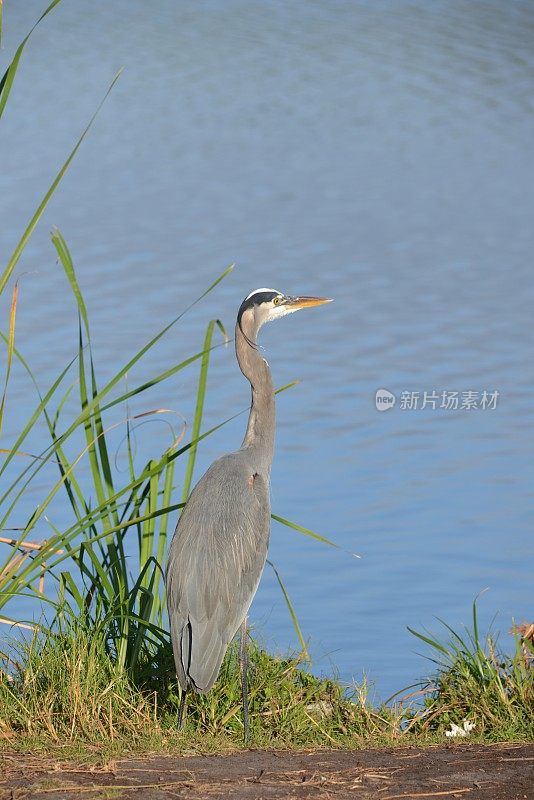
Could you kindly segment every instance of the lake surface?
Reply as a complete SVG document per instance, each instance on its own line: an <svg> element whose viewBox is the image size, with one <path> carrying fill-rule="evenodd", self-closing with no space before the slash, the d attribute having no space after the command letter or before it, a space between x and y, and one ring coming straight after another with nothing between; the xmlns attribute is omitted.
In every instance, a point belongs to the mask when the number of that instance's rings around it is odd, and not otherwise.
<svg viewBox="0 0 534 800"><path fill-rule="evenodd" d="M338 551L274 524L269 554L283 577L320 673L336 671L344 682L370 677L374 698L384 698L427 674L431 668L406 626L438 632L437 615L455 627L469 622L473 597L488 587L478 606L482 623L501 631L501 645L510 647L510 620L532 619L534 484L534 278L534 4L527 2L241 2L78 2L60 4L32 35L0 128L1 254L5 265L33 211L121 65L125 69L21 259L17 343L44 388L76 352L76 309L48 236L56 224L69 243L88 306L101 382L204 290L230 262L236 270L169 333L130 380L146 379L200 349L206 322L218 316L231 332L240 300L257 286L334 297L333 304L288 318L264 330L262 341L278 387L298 377L300 384L279 397L277 446L272 475L273 510L338 542ZM215 424L248 404L249 393L229 347L214 351L204 426ZM252 622L268 647L285 651L297 641L274 575L267 568L251 611ZM155 407L174 408L192 422L197 364L131 405L133 414ZM44 7L44 2L5 3L3 64ZM35 403L28 381L17 366L12 377L4 440L9 442ZM239 446L246 422L242 416L205 441L199 454L196 477L218 455ZM441 408L443 392L466 392L498 392L496 408ZM140 459L159 454L169 441L167 426L153 422L137 431ZM379 388L395 393L397 404L386 412L376 411L375 394ZM50 512L59 527L68 520L59 504ZM2 300L2 328L7 329L7 294ZM30 506L44 496L45 483L29 499ZM417 391L419 408L404 407ZM42 450L46 434L30 443Z"/></svg>

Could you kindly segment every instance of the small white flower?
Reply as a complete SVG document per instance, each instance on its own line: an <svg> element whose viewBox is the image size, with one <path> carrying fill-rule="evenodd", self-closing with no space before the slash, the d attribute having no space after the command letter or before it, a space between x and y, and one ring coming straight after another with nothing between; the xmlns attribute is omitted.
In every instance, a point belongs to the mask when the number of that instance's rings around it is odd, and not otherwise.
<svg viewBox="0 0 534 800"><path fill-rule="evenodd" d="M464 719L461 726L451 722L451 730L445 732L446 737L464 737L468 736L471 731L475 728L475 724L471 722L467 719Z"/></svg>

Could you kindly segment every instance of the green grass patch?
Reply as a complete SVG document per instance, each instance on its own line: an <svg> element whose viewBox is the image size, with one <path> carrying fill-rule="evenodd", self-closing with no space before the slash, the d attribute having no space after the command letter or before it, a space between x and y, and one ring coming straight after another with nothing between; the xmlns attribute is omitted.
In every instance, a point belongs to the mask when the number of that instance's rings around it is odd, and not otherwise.
<svg viewBox="0 0 534 800"><path fill-rule="evenodd" d="M0 746L27 752L60 749L71 756L97 759L119 753L173 752L177 753L226 752L244 747L237 642L230 646L216 684L208 695L189 694L185 729L178 734L176 724L180 696L175 677L170 643L166 642L133 672L118 666L103 633L72 619L56 632L34 634L13 644L8 658L4 653L0 674ZM273 657L250 639L250 699L251 747L303 748L420 745L463 741L482 742L534 740L534 673L531 650L517 633L515 654L508 656L497 654L493 639L487 637L482 641L470 630L463 637L448 628L451 639L446 644L423 637L441 656L433 681L422 687L423 703L403 699L376 709L369 703L365 686L344 687L338 680L313 676L297 658ZM446 738L453 722L461 727L465 719L474 724L467 740Z"/></svg>
<svg viewBox="0 0 534 800"><path fill-rule="evenodd" d="M215 751L241 747L243 740L242 711L237 642L229 648L216 685L208 695L189 694L185 729L179 734L176 730L179 697L170 645L163 645L143 674L138 669L136 681L124 670L118 671L103 638L79 623L73 623L64 631L32 636L13 645L8 660L5 655L0 680L0 735L9 746L40 748L60 745L110 747L119 742L129 750L172 747L185 750ZM297 659L272 657L251 640L249 645L250 661L250 713L252 744L258 746L308 747L362 745L372 739L389 739L392 730L399 730L392 711L375 712L368 705L362 690L345 691L338 681L314 677Z"/></svg>
<svg viewBox="0 0 534 800"><path fill-rule="evenodd" d="M534 647L531 640L518 629L514 630L514 653L508 654L501 651L494 636L488 633L483 636L479 633L476 599L472 609L472 626L461 633L454 630L446 622L440 621L447 637L444 642L409 629L418 638L430 646L437 670L426 688L423 710L415 716L411 724L414 731L442 734L453 725L461 726L466 720L474 725L474 731L486 741L511 740L534 740Z"/></svg>

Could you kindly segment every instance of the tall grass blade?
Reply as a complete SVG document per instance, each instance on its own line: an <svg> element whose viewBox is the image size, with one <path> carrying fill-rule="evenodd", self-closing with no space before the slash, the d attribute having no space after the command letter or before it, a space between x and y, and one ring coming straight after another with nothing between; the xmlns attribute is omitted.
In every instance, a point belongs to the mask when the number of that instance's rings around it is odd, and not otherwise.
<svg viewBox="0 0 534 800"><path fill-rule="evenodd" d="M64 238L58 229L54 228L51 234L51 239L67 277L76 300L78 308L84 323L86 335L89 339L89 324L87 311L84 299L78 283L71 254Z"/></svg>
<svg viewBox="0 0 534 800"><path fill-rule="evenodd" d="M2 432L6 398L13 357L15 334L16 315L18 294L18 280L13 288L10 312L9 329L7 345L7 357L5 381L4 388L0 405L0 436Z"/></svg>
<svg viewBox="0 0 534 800"><path fill-rule="evenodd" d="M162 507L164 513L159 520L159 533L156 560L158 565L163 565L163 562L167 547L168 529L173 485L174 467L174 462L169 462L166 467L163 493L162 500ZM159 624L162 625L163 619L163 604L158 608L154 607L150 621L155 622L157 618ZM155 572L154 592L159 596L160 586L162 579L162 573L159 568Z"/></svg>
<svg viewBox="0 0 534 800"><path fill-rule="evenodd" d="M15 356L27 372L34 385L40 401L38 405L11 448L10 448L6 459L0 468L0 476L8 465L12 458L16 455L19 450L20 446L37 421L40 416L45 410L50 400L57 390L76 358L72 359L62 371L52 384L44 396L41 395L39 388L32 371L20 352L14 346L13 351ZM8 337L0 330L0 336L7 345Z"/></svg>
<svg viewBox="0 0 534 800"><path fill-rule="evenodd" d="M472 609L473 629L473 633L474 643L476 647L479 652L483 650L480 640L478 623L477 608L477 603L481 595L485 593L489 589L483 589L474 599Z"/></svg>
<svg viewBox="0 0 534 800"><path fill-rule="evenodd" d="M0 450L7 453L7 457L0 468L0 476L6 468L13 457L20 452L18 448L35 424L42 413L46 421L53 441L58 441L55 432L60 412L71 393L73 386L69 386L60 401L52 420L47 409L50 400L56 391L75 360L71 360L52 385L43 398L33 372L18 350L14 348L15 355L28 374L34 386L40 402L14 444L9 450ZM80 519L81 513L78 503L82 505L87 513L87 507L83 493L71 472L71 479L65 478L65 485L71 505L77 518ZM53 453L61 475L69 472L70 466L59 441ZM7 342L5 335L0 331L0 336ZM27 469L31 469L31 464Z"/></svg>
<svg viewBox="0 0 534 800"><path fill-rule="evenodd" d="M93 479L100 503L105 495L111 500L113 493L113 482L104 428L101 416L98 398L99 397L92 353L90 331L87 310L77 279L73 260L67 245L60 231L56 228L52 233L52 240L76 300L79 312L84 325L89 350L91 390L92 398L96 403L94 413L91 419L86 421L85 428L92 440L96 442L96 448L92 447L89 451L89 455ZM80 389L83 395L82 400L82 409L87 406L88 401L83 360L83 350L82 337L80 333ZM110 512L114 520L117 521L116 511L111 501L110 508ZM98 463L97 451L100 459Z"/></svg>
<svg viewBox="0 0 534 800"><path fill-rule="evenodd" d="M407 626L407 629L411 634L440 652L448 658L446 659L450 659L451 655L449 650L438 642L422 634Z"/></svg>
<svg viewBox="0 0 534 800"><path fill-rule="evenodd" d="M284 597L287 606L301 647L302 658L310 663L312 662L299 624L297 616L284 584L277 569L271 561L267 559L267 563L272 568Z"/></svg>
<svg viewBox="0 0 534 800"><path fill-rule="evenodd" d="M302 526L276 514L271 514L272 519L288 527L316 540L324 543L336 548L340 546L325 537L324 537Z"/></svg>
<svg viewBox="0 0 534 800"><path fill-rule="evenodd" d="M455 653L459 656L465 656L466 654L470 654L470 650L469 643L462 638L459 633L452 628L453 627L439 617L435 618L448 630L451 635L450 645Z"/></svg>
<svg viewBox="0 0 534 800"><path fill-rule="evenodd" d="M24 48L34 30L47 15L61 0L53 0L36 22L18 47L14 57L8 68L0 81L0 118L2 115L10 93ZM3 22L2 3L0 0L0 45L1 43Z"/></svg>
<svg viewBox="0 0 534 800"><path fill-rule="evenodd" d="M0 294L2 293L31 235L50 200L55 191L69 167L84 139L92 126L102 106L116 83L122 72L122 67L114 78L100 103L67 159L49 188L31 219L12 255L0 279ZM54 5L60 0L55 0Z"/></svg>
<svg viewBox="0 0 534 800"><path fill-rule="evenodd" d="M205 337L198 384L196 405L191 437L193 443L190 449L185 474L182 493L182 501L185 502L189 496L196 457L198 444L197 440L200 433L206 390L207 379L214 327L216 324L227 342L228 338L225 330L220 320L211 320L208 325Z"/></svg>
<svg viewBox="0 0 534 800"><path fill-rule="evenodd" d="M87 446L86 449L88 455L90 468L93 481L99 506L104 506L106 501L97 453L97 434L94 423L94 418L86 416L83 422ZM79 373L79 389L80 401L82 410L88 407L89 402L85 371L84 344L83 339L81 314L80 313L79 324L79 349L78 353Z"/></svg>

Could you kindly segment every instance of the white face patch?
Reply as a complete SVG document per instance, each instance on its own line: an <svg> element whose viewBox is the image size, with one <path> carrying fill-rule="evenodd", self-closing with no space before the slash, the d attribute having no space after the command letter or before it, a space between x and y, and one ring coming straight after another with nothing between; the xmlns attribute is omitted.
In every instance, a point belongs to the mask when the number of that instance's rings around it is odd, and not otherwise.
<svg viewBox="0 0 534 800"><path fill-rule="evenodd" d="M272 292L276 294L283 294L277 290L276 290L269 288L260 288L255 290L254 290L245 298L245 302L255 295L255 294L267 292Z"/></svg>
<svg viewBox="0 0 534 800"><path fill-rule="evenodd" d="M268 311L268 314L265 322L270 322L289 314L294 312L298 310L298 306L276 305L272 304Z"/></svg>

